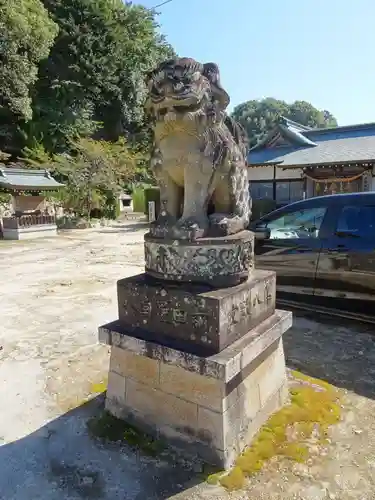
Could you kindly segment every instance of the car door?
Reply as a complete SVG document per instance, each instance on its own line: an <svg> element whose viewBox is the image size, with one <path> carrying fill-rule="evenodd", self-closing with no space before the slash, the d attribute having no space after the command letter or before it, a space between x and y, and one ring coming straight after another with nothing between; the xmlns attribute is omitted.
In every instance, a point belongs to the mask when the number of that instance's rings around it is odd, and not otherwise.
<svg viewBox="0 0 375 500"><path fill-rule="evenodd" d="M324 298L328 307L337 307L348 311L374 315L375 299L375 202L371 203L354 203L336 207L335 225L332 237L323 241L317 270L314 296Z"/></svg>
<svg viewBox="0 0 375 500"><path fill-rule="evenodd" d="M324 234L325 221L328 211L327 206L323 204L316 206L304 207L303 203L294 208L292 206L280 210L260 220L255 226L255 231L262 228L267 229L267 237L263 240L256 239L255 250L256 268L268 269L276 271L278 297L296 300L301 299L301 295L312 296L314 292L314 283L321 245L321 238Z"/></svg>

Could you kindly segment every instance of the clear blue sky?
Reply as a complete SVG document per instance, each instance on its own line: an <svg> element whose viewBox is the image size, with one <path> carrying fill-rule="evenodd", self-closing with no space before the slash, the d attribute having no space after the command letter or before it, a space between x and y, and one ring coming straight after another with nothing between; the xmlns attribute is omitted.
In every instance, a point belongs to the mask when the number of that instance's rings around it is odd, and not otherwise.
<svg viewBox="0 0 375 500"><path fill-rule="evenodd" d="M202 62L214 61L220 66L222 83L231 96L231 108L243 101L265 97L274 97L288 101L307 100L320 109L327 109L336 117L340 125L375 121L375 0L315 0L311 2L296 0L173 0L159 9L161 30L180 56L192 57ZM145 7L153 7L163 0L140 0Z"/></svg>

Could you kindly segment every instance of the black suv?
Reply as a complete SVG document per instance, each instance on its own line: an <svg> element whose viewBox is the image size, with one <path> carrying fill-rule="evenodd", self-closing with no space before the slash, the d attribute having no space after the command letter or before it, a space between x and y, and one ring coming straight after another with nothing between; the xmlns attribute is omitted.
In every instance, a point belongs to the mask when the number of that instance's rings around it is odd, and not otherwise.
<svg viewBox="0 0 375 500"><path fill-rule="evenodd" d="M255 234L255 246L256 264L258 268L271 269L277 272L277 295L279 300L331 308L360 316L367 315L375 317L375 192L344 194L310 198L281 208L265 216L251 224L250 228Z"/></svg>

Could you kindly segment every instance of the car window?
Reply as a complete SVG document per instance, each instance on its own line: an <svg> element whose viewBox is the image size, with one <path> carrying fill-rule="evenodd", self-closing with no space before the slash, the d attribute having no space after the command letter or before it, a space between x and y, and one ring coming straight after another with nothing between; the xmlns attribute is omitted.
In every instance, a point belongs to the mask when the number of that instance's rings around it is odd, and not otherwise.
<svg viewBox="0 0 375 500"><path fill-rule="evenodd" d="M326 207L317 207L286 213L278 217L267 222L266 226L270 231L270 239L287 239L292 238L296 239L305 238L317 238L327 209Z"/></svg>
<svg viewBox="0 0 375 500"><path fill-rule="evenodd" d="M336 230L339 233L349 233L361 237L375 237L375 206L345 206L340 213Z"/></svg>

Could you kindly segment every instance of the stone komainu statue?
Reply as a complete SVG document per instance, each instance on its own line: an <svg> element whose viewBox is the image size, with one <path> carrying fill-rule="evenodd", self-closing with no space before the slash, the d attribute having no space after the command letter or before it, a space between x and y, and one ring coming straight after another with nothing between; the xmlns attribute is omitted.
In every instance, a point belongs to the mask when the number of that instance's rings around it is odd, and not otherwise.
<svg viewBox="0 0 375 500"><path fill-rule="evenodd" d="M152 224L151 231L152 236L191 240L207 236L224 236L237 233L246 228L250 220L251 208L246 165L247 139L245 131L225 111L229 103L229 96L220 84L219 68L213 63L202 64L190 58L178 58L163 62L149 75L146 108L154 119L154 147L151 161L151 165L160 188L161 204L159 218ZM208 216L208 206L214 212Z"/></svg>

